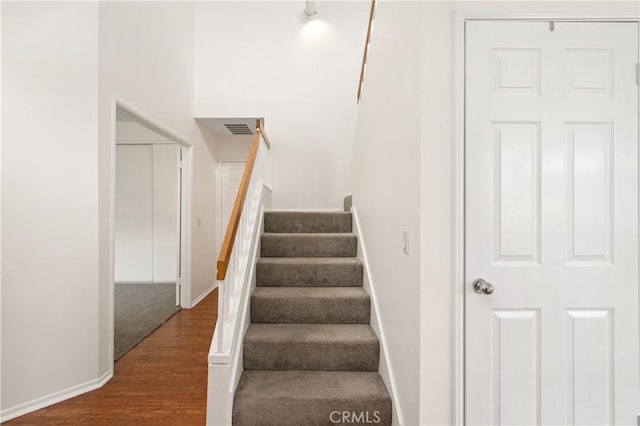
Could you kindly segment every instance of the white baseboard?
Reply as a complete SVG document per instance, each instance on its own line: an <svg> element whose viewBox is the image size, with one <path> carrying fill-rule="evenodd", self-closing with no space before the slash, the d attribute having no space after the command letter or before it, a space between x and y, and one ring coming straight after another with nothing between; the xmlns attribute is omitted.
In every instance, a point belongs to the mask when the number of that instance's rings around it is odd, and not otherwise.
<svg viewBox="0 0 640 426"><path fill-rule="evenodd" d="M207 296L216 288L217 288L217 282L215 282L199 296L192 302L190 308L193 308Z"/></svg>
<svg viewBox="0 0 640 426"><path fill-rule="evenodd" d="M351 211L353 218L353 232L358 236L358 257L362 261L364 268L363 284L364 288L369 294L371 298L371 326L376 333L380 341L380 368L379 373L383 380L391 396L393 407L393 425L404 425L404 417L401 411L397 395L397 388L395 378L389 361L387 349L388 345L382 322L377 309L378 304L374 282L371 276L366 249L366 244L360 228L357 212L355 206L351 206Z"/></svg>
<svg viewBox="0 0 640 426"><path fill-rule="evenodd" d="M49 406L99 388L109 381L113 376L113 371L109 370L99 378L41 397L18 405L7 409L0 412L0 424L12 419Z"/></svg>

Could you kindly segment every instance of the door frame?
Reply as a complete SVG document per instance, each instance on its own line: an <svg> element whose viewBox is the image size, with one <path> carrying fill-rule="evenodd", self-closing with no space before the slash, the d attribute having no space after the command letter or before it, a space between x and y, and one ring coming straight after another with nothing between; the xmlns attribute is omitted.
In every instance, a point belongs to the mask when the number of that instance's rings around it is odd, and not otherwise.
<svg viewBox="0 0 640 426"><path fill-rule="evenodd" d="M465 22L494 20L503 21L555 21L590 22L632 22L640 25L640 15L636 13L614 12L522 12L488 11L465 11L459 10L455 12L454 37L455 54L454 59L454 145L455 149L454 236L454 332L454 424L459 425L465 424L465 296L465 106ZM640 113L638 119L640 124Z"/></svg>
<svg viewBox="0 0 640 426"><path fill-rule="evenodd" d="M182 153L182 160L181 215L179 219L180 225L180 269L182 276L180 282L180 307L188 309L192 307L191 294L191 270L190 266L192 229L190 220L192 199L193 165L193 147L191 142L170 130L146 114L137 109L123 99L113 96L111 100L110 110L109 189L109 209L108 226L109 230L108 275L108 339L109 344L108 355L109 365L112 373L114 364L114 327L115 315L114 308L115 282L114 277L115 255L115 234L116 144L116 128L117 124L116 113L118 108L132 116L141 124L178 145Z"/></svg>

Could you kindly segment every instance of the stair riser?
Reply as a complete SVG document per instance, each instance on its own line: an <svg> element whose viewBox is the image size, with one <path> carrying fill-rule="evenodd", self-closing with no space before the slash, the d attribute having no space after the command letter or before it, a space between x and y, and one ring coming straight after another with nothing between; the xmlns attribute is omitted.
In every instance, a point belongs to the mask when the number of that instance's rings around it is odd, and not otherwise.
<svg viewBox="0 0 640 426"><path fill-rule="evenodd" d="M244 360L243 364L245 370L309 370L340 371L377 371L379 363L379 345L377 341L364 343L346 342L342 343L334 342L320 343L298 342L258 342L244 341Z"/></svg>
<svg viewBox="0 0 640 426"><path fill-rule="evenodd" d="M357 254L357 239L355 235L351 234L314 235L304 234L263 234L261 241L261 255L264 257L355 257Z"/></svg>
<svg viewBox="0 0 640 426"><path fill-rule="evenodd" d="M262 263L258 262L256 270L256 286L281 286L286 287L290 286L345 287L358 287L362 286L363 278L363 264L312 265L274 264Z"/></svg>
<svg viewBox="0 0 640 426"><path fill-rule="evenodd" d="M267 212L264 217L264 224L265 232L278 233L348 233L352 232L352 217L350 213L325 213L293 212Z"/></svg>
<svg viewBox="0 0 640 426"><path fill-rule="evenodd" d="M262 298L253 296L251 300L251 323L317 323L336 324L340 323L351 324L368 324L370 316L370 302L369 298L315 299Z"/></svg>
<svg viewBox="0 0 640 426"><path fill-rule="evenodd" d="M365 401L347 401L329 400L279 401L278 409L274 410L272 401L255 401L245 400L234 402L233 421L233 426L334 426L338 424L346 424L363 426L367 425L390 426L392 422L392 409L390 399L369 399ZM342 421L343 412L347 412L345 419L350 421Z"/></svg>

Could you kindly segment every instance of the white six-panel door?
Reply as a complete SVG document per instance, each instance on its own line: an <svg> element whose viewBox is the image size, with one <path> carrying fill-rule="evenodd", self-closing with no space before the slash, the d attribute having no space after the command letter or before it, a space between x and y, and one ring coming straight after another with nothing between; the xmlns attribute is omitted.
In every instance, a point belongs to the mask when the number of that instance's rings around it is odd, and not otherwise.
<svg viewBox="0 0 640 426"><path fill-rule="evenodd" d="M638 23L599 23L557 22L552 26L547 22L474 21L466 23L465 70L465 388L467 424L501 425L550 424L635 424L640 413L638 253L638 88L635 75L638 58ZM491 295L475 292L471 283L481 277L495 288Z"/></svg>

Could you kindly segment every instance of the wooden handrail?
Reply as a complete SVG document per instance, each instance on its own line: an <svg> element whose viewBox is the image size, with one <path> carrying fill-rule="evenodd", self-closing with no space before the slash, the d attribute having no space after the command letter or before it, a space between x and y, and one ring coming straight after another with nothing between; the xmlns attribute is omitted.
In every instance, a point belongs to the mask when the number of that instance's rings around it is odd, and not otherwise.
<svg viewBox="0 0 640 426"><path fill-rule="evenodd" d="M216 276L217 280L224 280L225 278L240 219L249 184L260 142L260 136L261 134L268 149L270 144L260 120L257 121L256 129L248 157L233 207L226 230L225 235L217 261L217 272Z"/></svg>
<svg viewBox="0 0 640 426"><path fill-rule="evenodd" d="M359 80L357 96L357 102L358 104L361 98L362 90L364 79L365 69L367 61L368 51L371 35L376 3L376 0L372 0L371 5L368 24L364 49Z"/></svg>
<svg viewBox="0 0 640 426"><path fill-rule="evenodd" d="M259 131L261 133L266 145L269 150L271 146L271 145L270 141L265 131L261 120L257 120L257 127L256 125L257 131Z"/></svg>

